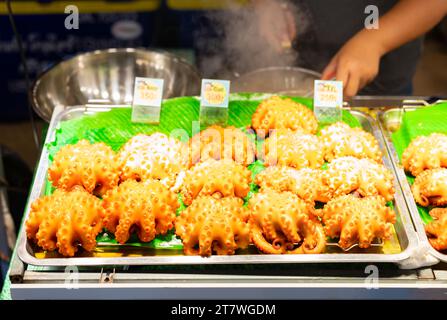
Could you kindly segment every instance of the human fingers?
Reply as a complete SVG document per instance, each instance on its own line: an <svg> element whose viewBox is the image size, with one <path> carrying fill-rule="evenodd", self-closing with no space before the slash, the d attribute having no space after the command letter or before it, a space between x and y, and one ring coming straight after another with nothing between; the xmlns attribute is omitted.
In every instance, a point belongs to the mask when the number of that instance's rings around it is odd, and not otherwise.
<svg viewBox="0 0 447 320"><path fill-rule="evenodd" d="M328 80L333 79L336 75L337 66L338 62L338 58L337 56L333 58L325 68L322 73L321 79L324 80Z"/></svg>
<svg viewBox="0 0 447 320"><path fill-rule="evenodd" d="M345 85L344 88L344 94L346 98L350 98L356 95L359 89L360 83L360 78L361 78L359 73L352 71L349 72L348 80Z"/></svg>

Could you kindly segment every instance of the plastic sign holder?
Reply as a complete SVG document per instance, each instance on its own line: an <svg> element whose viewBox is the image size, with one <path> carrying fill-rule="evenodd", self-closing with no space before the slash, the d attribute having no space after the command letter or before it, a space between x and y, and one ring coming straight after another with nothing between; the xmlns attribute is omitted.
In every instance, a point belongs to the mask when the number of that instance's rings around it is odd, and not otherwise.
<svg viewBox="0 0 447 320"><path fill-rule="evenodd" d="M230 87L230 81L224 80L202 79L200 112L200 127L206 127L212 125L219 125L223 126L226 125L228 118L228 111Z"/></svg>
<svg viewBox="0 0 447 320"><path fill-rule="evenodd" d="M343 95L343 83L340 81L331 81L315 80L314 87L314 112L319 122L323 124L328 124L336 122L341 121L342 117Z"/></svg>
<svg viewBox="0 0 447 320"><path fill-rule="evenodd" d="M155 124L160 122L160 116L163 91L164 80L160 79L135 77L134 96L132 108L132 115L131 120L132 122L149 123Z"/></svg>

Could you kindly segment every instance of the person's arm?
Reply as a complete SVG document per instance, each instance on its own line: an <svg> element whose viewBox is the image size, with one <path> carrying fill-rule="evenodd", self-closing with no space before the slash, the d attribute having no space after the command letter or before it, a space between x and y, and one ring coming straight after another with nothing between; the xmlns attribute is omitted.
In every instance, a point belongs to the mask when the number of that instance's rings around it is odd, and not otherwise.
<svg viewBox="0 0 447 320"><path fill-rule="evenodd" d="M359 32L345 44L333 58L323 72L322 78L327 80L336 77L336 79L344 82L344 88L345 96L350 97L354 96L357 92L376 77L379 71L379 64L382 56L406 43L415 39L427 32L437 24L447 13L447 0L401 0L387 13L379 19L379 29L364 29Z"/></svg>

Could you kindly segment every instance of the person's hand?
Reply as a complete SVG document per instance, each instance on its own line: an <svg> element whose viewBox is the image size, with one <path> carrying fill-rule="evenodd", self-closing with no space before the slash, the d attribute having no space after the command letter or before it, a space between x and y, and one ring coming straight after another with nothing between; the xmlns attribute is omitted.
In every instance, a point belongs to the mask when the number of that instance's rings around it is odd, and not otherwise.
<svg viewBox="0 0 447 320"><path fill-rule="evenodd" d="M291 8L286 5L279 2L280 1L264 0L256 0L252 1L260 35L265 38L268 43L275 51L280 52L290 48L296 36L296 27L295 18Z"/></svg>
<svg viewBox="0 0 447 320"><path fill-rule="evenodd" d="M339 81L343 81L345 97L350 98L357 94L359 90L372 81L378 75L380 60L384 52L379 41L371 37L366 34L360 33L349 40L332 59L323 72L322 77L323 80L329 80L334 78Z"/></svg>

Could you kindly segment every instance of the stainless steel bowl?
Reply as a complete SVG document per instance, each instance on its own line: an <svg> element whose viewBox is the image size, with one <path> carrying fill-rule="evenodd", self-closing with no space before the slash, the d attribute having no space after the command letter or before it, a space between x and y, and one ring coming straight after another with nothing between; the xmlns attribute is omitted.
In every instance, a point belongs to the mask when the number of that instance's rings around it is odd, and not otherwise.
<svg viewBox="0 0 447 320"><path fill-rule="evenodd" d="M50 121L53 111L56 106L66 107L84 105L93 100L99 100L114 104L131 104L133 99L133 93L135 77L164 78L164 98L199 94L201 77L196 68L182 59L165 52L126 48L127 49L114 49L100 50L79 55L56 65L41 75L33 85L30 95L32 105L37 114L45 120Z"/></svg>
<svg viewBox="0 0 447 320"><path fill-rule="evenodd" d="M248 73L235 77L232 82L232 92L252 92L275 93L287 95L308 97L313 95L314 87L314 80L317 80L321 78L321 74L314 71L297 67L270 67L252 71Z"/></svg>

